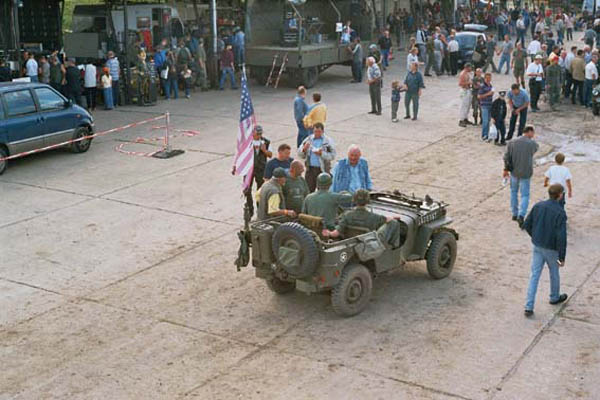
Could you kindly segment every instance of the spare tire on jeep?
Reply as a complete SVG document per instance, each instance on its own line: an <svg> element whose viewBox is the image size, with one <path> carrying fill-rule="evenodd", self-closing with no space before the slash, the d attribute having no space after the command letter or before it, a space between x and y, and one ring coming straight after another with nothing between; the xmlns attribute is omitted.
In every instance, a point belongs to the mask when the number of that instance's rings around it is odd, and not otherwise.
<svg viewBox="0 0 600 400"><path fill-rule="evenodd" d="M293 222L287 222L279 226L275 231L272 238L272 250L278 264L291 276L297 278L304 278L313 274L316 269L319 258L319 253L317 244L313 236L312 232L300 224Z"/></svg>

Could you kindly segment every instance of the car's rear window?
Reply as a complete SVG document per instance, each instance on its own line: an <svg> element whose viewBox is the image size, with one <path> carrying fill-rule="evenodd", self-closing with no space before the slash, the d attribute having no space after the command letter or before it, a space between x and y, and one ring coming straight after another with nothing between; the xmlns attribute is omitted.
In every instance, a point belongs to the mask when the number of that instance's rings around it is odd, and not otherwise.
<svg viewBox="0 0 600 400"><path fill-rule="evenodd" d="M7 107L7 114L9 117L32 113L36 111L36 107L32 96L29 90L23 90L8 92L4 93L4 97Z"/></svg>
<svg viewBox="0 0 600 400"><path fill-rule="evenodd" d="M476 39L476 35L457 35L456 40L458 41L460 49L464 49L468 48L473 49L475 48Z"/></svg>

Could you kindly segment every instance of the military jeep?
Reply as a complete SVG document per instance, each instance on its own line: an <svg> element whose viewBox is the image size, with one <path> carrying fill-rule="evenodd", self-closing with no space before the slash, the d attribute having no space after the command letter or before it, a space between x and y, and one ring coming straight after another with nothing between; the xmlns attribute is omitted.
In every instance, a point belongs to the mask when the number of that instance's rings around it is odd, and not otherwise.
<svg viewBox="0 0 600 400"><path fill-rule="evenodd" d="M380 273L401 266L406 262L425 259L429 275L435 279L445 278L451 273L456 259L458 234L448 226L453 220L446 215L447 204L433 200L428 196L423 199L403 194L397 191L391 192L370 192L370 202L366 207L375 213L397 219L404 228L400 248L391 248L383 244L377 232L354 226L348 227L342 239L325 239L321 236L322 224L320 218L300 214L296 220L283 216L261 221L246 223L245 230L238 235L242 243L236 262L238 268L248 264L251 258L257 277L264 279L271 290L281 295L296 290L309 294L330 291L332 306L336 313L343 316L352 316L361 312L368 304L372 289L372 279Z"/></svg>

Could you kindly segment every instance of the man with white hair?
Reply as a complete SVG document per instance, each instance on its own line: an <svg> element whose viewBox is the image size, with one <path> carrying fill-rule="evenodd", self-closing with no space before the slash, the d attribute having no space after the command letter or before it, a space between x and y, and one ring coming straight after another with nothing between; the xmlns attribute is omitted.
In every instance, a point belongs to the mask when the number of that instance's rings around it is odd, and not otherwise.
<svg viewBox="0 0 600 400"><path fill-rule="evenodd" d="M367 83L369 86L369 90L371 102L371 110L369 114L381 115L382 106L381 105L381 92L382 78L381 71L375 61L375 57L368 57L367 60L368 69L367 72Z"/></svg>
<svg viewBox="0 0 600 400"><path fill-rule="evenodd" d="M352 144L348 149L347 158L339 160L332 172L333 180L331 191L336 192L340 192L345 191L353 193L360 189L372 190L372 184L367 161L361 157L361 151L358 145Z"/></svg>

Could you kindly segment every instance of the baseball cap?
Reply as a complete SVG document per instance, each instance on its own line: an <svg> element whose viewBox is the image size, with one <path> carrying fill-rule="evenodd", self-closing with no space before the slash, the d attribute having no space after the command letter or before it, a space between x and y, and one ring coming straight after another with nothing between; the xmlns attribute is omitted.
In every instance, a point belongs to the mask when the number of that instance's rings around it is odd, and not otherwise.
<svg viewBox="0 0 600 400"><path fill-rule="evenodd" d="M539 60L543 59L543 56L539 54L535 56L536 61L538 59L541 59Z"/></svg>

